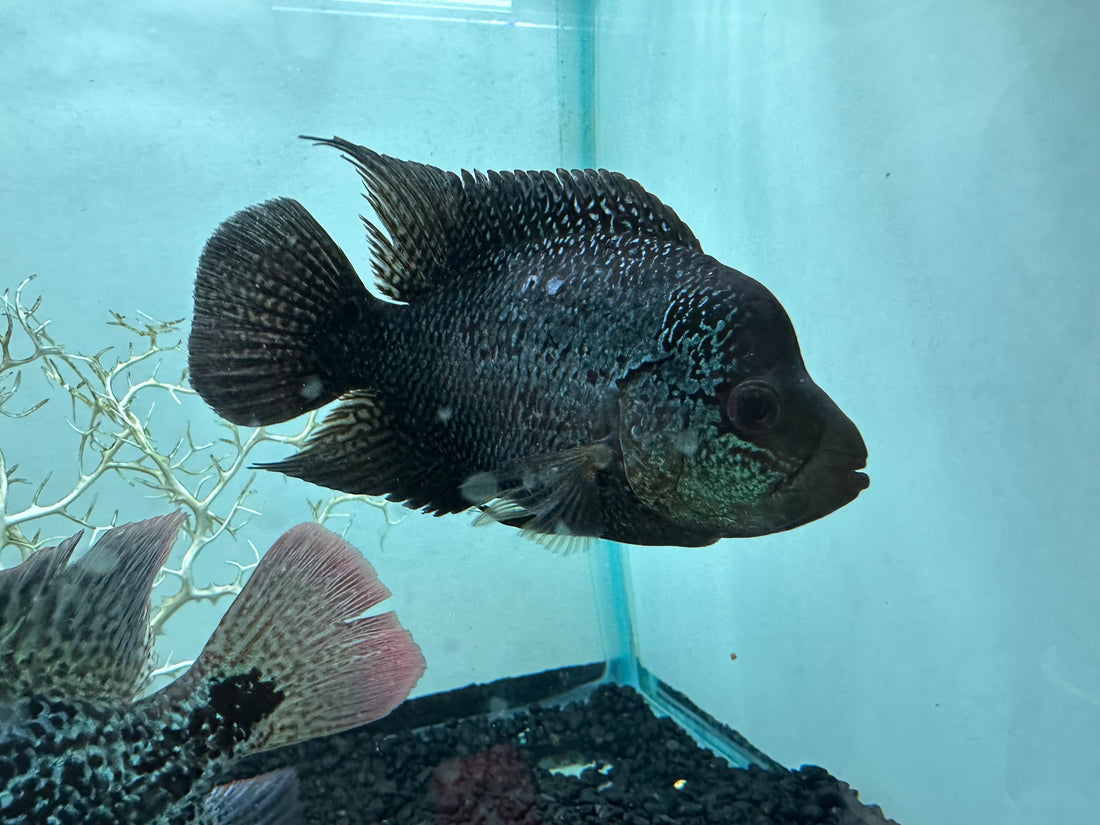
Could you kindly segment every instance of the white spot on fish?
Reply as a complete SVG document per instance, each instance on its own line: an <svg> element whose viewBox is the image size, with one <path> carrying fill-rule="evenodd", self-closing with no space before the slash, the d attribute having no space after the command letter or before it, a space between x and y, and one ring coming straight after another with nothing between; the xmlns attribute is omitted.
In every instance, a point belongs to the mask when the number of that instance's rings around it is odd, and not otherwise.
<svg viewBox="0 0 1100 825"><path fill-rule="evenodd" d="M116 551L101 549L99 553L91 557L91 562L86 557L82 563L85 570L101 575L105 575L113 571L118 565L120 560L119 555Z"/></svg>
<svg viewBox="0 0 1100 825"><path fill-rule="evenodd" d="M300 396L307 401L313 401L320 397L324 391L324 386L323 382L319 376L314 375L307 378L303 384L299 391Z"/></svg>
<svg viewBox="0 0 1100 825"><path fill-rule="evenodd" d="M447 406L438 409L437 414L437 420L442 423L446 423L450 421L454 414L453 407Z"/></svg>
<svg viewBox="0 0 1100 825"><path fill-rule="evenodd" d="M546 284L546 290L549 295L553 296L557 294L565 282L563 279L557 278L553 278Z"/></svg>
<svg viewBox="0 0 1100 825"><path fill-rule="evenodd" d="M525 293L530 288L538 285L539 279L538 275L530 275L525 282L521 290L521 293Z"/></svg>
<svg viewBox="0 0 1100 825"><path fill-rule="evenodd" d="M481 504L497 496L500 491L500 486L496 478L492 473L483 472L472 475L461 485L460 490L465 499L475 504Z"/></svg>
<svg viewBox="0 0 1100 825"><path fill-rule="evenodd" d="M694 455L699 450L699 438L696 432L689 430L682 430L671 435L670 439L677 451L686 456Z"/></svg>

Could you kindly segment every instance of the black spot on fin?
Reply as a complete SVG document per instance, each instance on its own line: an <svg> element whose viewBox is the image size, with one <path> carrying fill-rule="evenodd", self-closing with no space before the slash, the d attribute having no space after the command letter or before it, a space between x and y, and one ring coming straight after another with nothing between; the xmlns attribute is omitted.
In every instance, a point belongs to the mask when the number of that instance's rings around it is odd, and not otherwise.
<svg viewBox="0 0 1100 825"><path fill-rule="evenodd" d="M307 139L339 149L355 165L368 190L367 198L386 232L364 218L372 251L374 272L381 291L394 299L410 301L503 248L543 239L585 233L644 235L701 249L696 237L675 212L633 180L609 170L578 170L452 173L426 164L396 159L336 137L330 139L302 136Z"/></svg>
<svg viewBox="0 0 1100 825"><path fill-rule="evenodd" d="M296 772L290 767L216 787L204 801L202 825L295 825L299 824L298 781Z"/></svg>
<svg viewBox="0 0 1100 825"><path fill-rule="evenodd" d="M459 512L471 506L457 491L461 480L439 456L424 450L408 437L397 419L384 410L377 399L369 391L355 391L346 395L311 436L305 449L284 461L256 465L261 468L275 471L347 493L386 496L392 500L406 502L410 507L427 508L436 513Z"/></svg>
<svg viewBox="0 0 1100 825"><path fill-rule="evenodd" d="M303 523L286 532L269 548L188 672L158 693L140 700L154 712L190 710L193 720L215 719L214 743L221 751L239 756L332 734L379 719L405 699L425 668L419 649L392 612L363 615L391 594L359 551L337 535L314 523Z"/></svg>
<svg viewBox="0 0 1100 825"><path fill-rule="evenodd" d="M266 679L259 669L254 667L246 673L237 673L215 682L210 686L210 705L217 714L238 730L242 740L249 737L258 723L269 717L285 699L285 695L271 679Z"/></svg>
<svg viewBox="0 0 1100 825"><path fill-rule="evenodd" d="M615 450L604 441L590 445L539 456L527 457L511 466L475 475L465 481L461 488L468 502L481 508L483 517L521 527L534 538L554 548L571 548L585 543L575 539L602 536L606 528L602 505L601 484L606 482L609 468L616 459Z"/></svg>
<svg viewBox="0 0 1100 825"><path fill-rule="evenodd" d="M195 389L218 414L236 424L256 426L287 420L332 401L347 389L330 354L341 330L357 325L373 301L344 254L308 211L293 199L279 198L242 210L223 222L206 244L200 258L194 290L195 312L189 343L190 380Z"/></svg>
<svg viewBox="0 0 1100 825"><path fill-rule="evenodd" d="M99 699L131 700L148 673L152 641L149 623L151 588L173 545L184 516L178 513L112 528L76 563L67 564L80 538L79 533L56 547L42 549L21 565L0 572L0 700L37 693L84 700Z"/></svg>

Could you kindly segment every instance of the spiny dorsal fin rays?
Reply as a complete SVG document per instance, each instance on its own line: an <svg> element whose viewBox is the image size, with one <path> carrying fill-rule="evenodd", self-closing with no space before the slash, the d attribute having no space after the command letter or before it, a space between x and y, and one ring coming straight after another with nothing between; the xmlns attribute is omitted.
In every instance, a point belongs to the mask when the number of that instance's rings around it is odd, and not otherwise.
<svg viewBox="0 0 1100 825"><path fill-rule="evenodd" d="M461 199L462 183L458 176L429 165L396 159L338 138L301 137L340 149L355 166L367 189L366 199L377 215L385 232L364 217L372 254L372 266L379 290L389 298L406 301L419 290L434 283L447 268L454 232L454 205Z"/></svg>
<svg viewBox="0 0 1100 825"><path fill-rule="evenodd" d="M4 616L0 631L0 700L8 693L18 696L36 693L85 700L104 698L130 701L147 672L152 639L149 626L150 596L153 580L168 556L184 518L180 512L110 529L78 562L65 566L80 537L80 533L55 548L42 549L22 565L0 574L0 610Z"/></svg>
<svg viewBox="0 0 1100 825"><path fill-rule="evenodd" d="M429 165L396 159L336 137L330 139L302 136L307 139L339 149L355 165L368 190L367 198L386 232L364 218L372 248L374 270L381 292L394 299L407 301L475 268L475 263L507 246L585 233L643 235L701 250L696 237L674 212L632 179L608 170L464 172L460 176Z"/></svg>

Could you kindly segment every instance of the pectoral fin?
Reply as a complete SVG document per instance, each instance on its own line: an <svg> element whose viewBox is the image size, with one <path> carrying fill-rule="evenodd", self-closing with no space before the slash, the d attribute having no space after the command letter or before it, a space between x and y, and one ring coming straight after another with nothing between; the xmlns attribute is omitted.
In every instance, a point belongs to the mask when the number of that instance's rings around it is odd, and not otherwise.
<svg viewBox="0 0 1100 825"><path fill-rule="evenodd" d="M480 522L491 520L521 527L530 537L556 548L577 546L576 540L603 536L606 527L600 491L616 453L606 441L577 448L525 458L506 467L473 475L462 484L462 493L470 503L481 508Z"/></svg>

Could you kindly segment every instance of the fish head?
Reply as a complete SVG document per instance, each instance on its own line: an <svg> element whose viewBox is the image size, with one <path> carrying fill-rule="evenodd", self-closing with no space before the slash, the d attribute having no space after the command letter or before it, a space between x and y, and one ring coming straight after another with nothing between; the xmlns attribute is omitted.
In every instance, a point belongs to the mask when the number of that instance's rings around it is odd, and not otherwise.
<svg viewBox="0 0 1100 825"><path fill-rule="evenodd" d="M807 373L791 322L780 303L763 286L733 270L724 288L674 299L662 336L663 356L635 371L620 384L620 446L628 485L644 506L689 533L711 538L757 536L788 530L824 516L852 501L870 482L863 472L868 453L857 427Z"/></svg>

